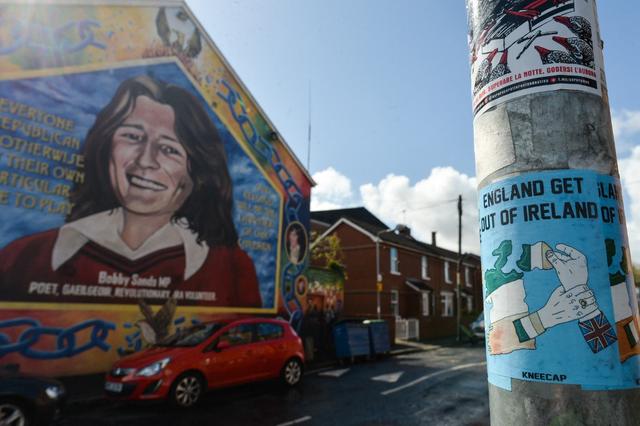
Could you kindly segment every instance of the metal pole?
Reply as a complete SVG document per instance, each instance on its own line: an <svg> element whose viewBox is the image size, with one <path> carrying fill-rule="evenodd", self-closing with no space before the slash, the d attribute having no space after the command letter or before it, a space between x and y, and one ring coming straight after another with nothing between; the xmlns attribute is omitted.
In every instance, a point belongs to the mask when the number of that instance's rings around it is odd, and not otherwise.
<svg viewBox="0 0 640 426"><path fill-rule="evenodd" d="M462 249L461 245L462 235L462 195L459 195L457 207L458 211L458 258L456 276L457 289L456 291L457 295L456 332L456 338L459 343L461 339L461 332L460 328L461 322L461 277Z"/></svg>
<svg viewBox="0 0 640 426"><path fill-rule="evenodd" d="M602 45L594 0L521 2L467 0L474 118L474 137L479 208L491 425L527 424L640 425L637 409L640 405L640 325L634 287L603 64Z"/></svg>
<svg viewBox="0 0 640 426"><path fill-rule="evenodd" d="M381 282L380 265L379 242L380 239L379 234L376 237L376 284L377 314L377 319L380 320L381 318L381 298L379 289L377 287L379 282Z"/></svg>

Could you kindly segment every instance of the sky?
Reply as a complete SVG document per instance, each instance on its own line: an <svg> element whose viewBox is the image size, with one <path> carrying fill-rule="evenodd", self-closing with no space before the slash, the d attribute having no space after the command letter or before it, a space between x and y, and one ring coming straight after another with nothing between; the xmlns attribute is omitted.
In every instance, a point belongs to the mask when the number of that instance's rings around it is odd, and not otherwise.
<svg viewBox="0 0 640 426"><path fill-rule="evenodd" d="M439 245L457 251L457 213L455 201L459 194L463 197L463 251L479 253L471 91L465 1L456 0L187 0L187 4L300 161L307 166L317 185L312 192L312 210L364 206L391 227L399 223L410 225L414 237L429 242L432 230L437 232ZM598 1L611 110L623 188L632 256L640 263L640 172L640 105L640 83L637 77L640 66L640 12L635 1L624 0ZM309 154L309 122L311 126L310 159Z"/></svg>

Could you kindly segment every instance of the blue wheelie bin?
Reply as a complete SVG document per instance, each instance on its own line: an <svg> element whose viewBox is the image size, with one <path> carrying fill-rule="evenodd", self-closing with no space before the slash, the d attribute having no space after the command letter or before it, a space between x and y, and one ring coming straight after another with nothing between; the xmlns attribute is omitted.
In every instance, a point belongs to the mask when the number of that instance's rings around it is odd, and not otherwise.
<svg viewBox="0 0 640 426"><path fill-rule="evenodd" d="M367 320L363 322L368 326L370 345L370 351L372 356L383 355L387 354L391 351L388 325L385 320Z"/></svg>
<svg viewBox="0 0 640 426"><path fill-rule="evenodd" d="M341 360L348 358L352 359L358 356L369 356L371 348L370 340L369 327L360 320L345 320L336 324L333 329L333 335L336 352L336 357Z"/></svg>

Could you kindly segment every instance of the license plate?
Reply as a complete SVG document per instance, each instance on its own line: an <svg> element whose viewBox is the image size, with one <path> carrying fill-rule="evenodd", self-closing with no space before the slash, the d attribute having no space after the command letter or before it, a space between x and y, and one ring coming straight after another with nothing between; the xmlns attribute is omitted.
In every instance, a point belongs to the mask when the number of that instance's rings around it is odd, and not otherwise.
<svg viewBox="0 0 640 426"><path fill-rule="evenodd" d="M123 387L122 383L108 382L106 382L105 385L105 390L113 392L121 392Z"/></svg>

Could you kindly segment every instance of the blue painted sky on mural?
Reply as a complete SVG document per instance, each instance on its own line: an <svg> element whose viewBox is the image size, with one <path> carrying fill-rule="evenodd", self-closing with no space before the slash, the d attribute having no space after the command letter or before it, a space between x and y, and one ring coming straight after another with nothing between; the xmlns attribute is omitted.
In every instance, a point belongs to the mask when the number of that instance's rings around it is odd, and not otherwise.
<svg viewBox="0 0 640 426"><path fill-rule="evenodd" d="M319 0L187 0L189 6L303 164L307 165L307 140L310 86L312 133L310 171L319 184L314 192L311 206L315 209L364 205L390 225L401 222L408 223L417 237L427 239L432 231L437 231L439 244L452 249L457 249L456 203L450 201L462 193L465 203L463 243L466 249L477 251L477 222L473 142L465 2L425 0ZM599 11L611 107L613 112L623 183L627 183L626 204L633 251L640 254L640 182L633 172L640 164L640 89L635 76L640 66L640 28L636 22L640 14L634 1L599 1Z"/></svg>

